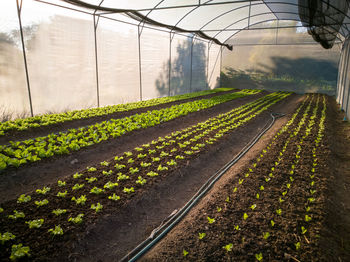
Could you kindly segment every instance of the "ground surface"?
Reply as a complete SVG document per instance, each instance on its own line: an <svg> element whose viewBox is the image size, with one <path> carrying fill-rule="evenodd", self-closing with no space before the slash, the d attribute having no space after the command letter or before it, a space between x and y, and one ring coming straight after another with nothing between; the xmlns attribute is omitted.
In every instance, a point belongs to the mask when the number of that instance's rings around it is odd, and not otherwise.
<svg viewBox="0 0 350 262"><path fill-rule="evenodd" d="M247 211L247 206L252 203L247 200L256 198L254 189L261 185L258 178L270 173L266 169L270 161L275 161L273 156L279 153L280 146L271 147L269 154L258 166L253 178L245 178L244 190L238 194L232 195L235 180L247 173L247 169L271 140L271 135L267 134L258 144L225 175L205 197L169 234L140 260L145 261L256 261L255 254L261 253L265 261L350 261L350 203L349 198L350 190L350 163L349 159L350 137L349 123L342 122L343 116L336 106L333 98L327 98L328 108L324 142L318 155L319 164L321 167L319 179L315 179L317 186L317 206L311 211L313 219L311 223L314 231L309 230L305 235L305 239L298 239L297 234L301 224L296 225L297 215L304 213L302 199L303 194L309 193L304 189L310 187L307 177L296 181L291 189L294 197L285 199L289 206L283 206L283 215L279 218L274 212L278 195L278 189L282 187L283 179L275 179L272 185L271 193L260 193L264 199L262 206L258 200L252 200L258 204L257 213L252 215ZM276 233L270 237L267 245L260 234L271 231L271 228L264 225L267 218L274 218ZM313 153L308 149L301 153L300 170L303 170ZM296 143L291 143L290 153L285 156L291 162L297 151ZM249 214L249 218L241 224L242 231L235 230L234 226L240 223L244 211ZM288 168L289 164L279 166L277 171L282 174L289 174ZM298 241L303 243L301 249L303 253L297 253L293 244ZM222 247L229 243L234 243L231 252L226 252ZM215 226L208 225L207 216L215 218ZM203 240L199 240L197 235L202 232L208 233ZM280 144L288 138L283 136L279 138ZM304 142L305 148L313 139ZM190 252L184 257L183 251ZM300 173L310 173L306 169ZM230 196L228 203L226 196ZM221 212L228 213L221 216ZM219 213L218 207L222 208Z"/></svg>

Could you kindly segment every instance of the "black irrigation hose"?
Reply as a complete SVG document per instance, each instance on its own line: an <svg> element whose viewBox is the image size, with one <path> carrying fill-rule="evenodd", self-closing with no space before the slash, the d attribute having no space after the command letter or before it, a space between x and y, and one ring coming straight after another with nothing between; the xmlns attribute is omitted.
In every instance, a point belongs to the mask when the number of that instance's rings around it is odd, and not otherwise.
<svg viewBox="0 0 350 262"><path fill-rule="evenodd" d="M191 209L209 190L216 182L219 179L235 164L243 157L274 124L276 119L280 117L284 116L284 114L276 113L271 113L272 120L270 124L266 123L264 129L253 138L251 142L244 147L237 155L206 181L206 182L186 204L179 210L174 210L172 213L165 221L168 220L164 225L164 220L159 227L153 230L150 236L136 247L120 260L120 262L125 262L127 261L132 262L137 260L143 255L168 233Z"/></svg>

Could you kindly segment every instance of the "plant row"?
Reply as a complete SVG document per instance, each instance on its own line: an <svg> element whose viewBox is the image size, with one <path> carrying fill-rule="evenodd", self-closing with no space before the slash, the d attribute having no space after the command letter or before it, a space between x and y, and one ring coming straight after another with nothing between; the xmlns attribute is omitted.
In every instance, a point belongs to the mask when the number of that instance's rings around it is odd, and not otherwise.
<svg viewBox="0 0 350 262"><path fill-rule="evenodd" d="M0 171L10 166L18 167L29 162L34 162L39 161L43 158L47 158L56 155L68 154L71 152L80 150L82 148L97 144L109 139L118 137L135 130L154 126L197 111L209 108L214 106L231 100L260 92L259 90L243 90L239 92L231 93L206 99L198 100L177 105L162 109L149 111L144 113L137 114L119 119L113 119L85 127L75 129L71 129L66 132L61 132L57 134L50 134L46 136L22 141L11 141L9 145L0 146Z"/></svg>
<svg viewBox="0 0 350 262"><path fill-rule="evenodd" d="M317 202L317 193L315 179L315 174L319 165L316 151L322 141L326 112L325 98L309 96L298 109L291 119L276 135L268 146L261 153L248 169L236 176L217 196L219 200L209 204L207 208L199 218L193 218L199 223L194 227L181 229L188 232L186 236L180 236L184 241L172 250L161 250L162 253L177 260L181 259L198 260L204 259L215 260L229 260L233 258L241 261L268 260L279 261L291 259L304 258L300 261L311 261L318 256L312 253L312 243L317 243L318 231L312 230L310 225L318 215L313 204Z"/></svg>
<svg viewBox="0 0 350 262"><path fill-rule="evenodd" d="M6 234L2 249L9 256L18 245L29 250L43 250L46 243L35 241L37 239L51 241L63 239L62 237L80 227L88 221L94 221L97 215L107 209L122 207L128 199L145 190L158 180L163 178L175 169L186 165L188 160L202 152L212 144L216 143L226 134L243 125L289 95L288 93L274 93L249 103L190 127L170 134L136 148L132 151L123 153L111 160L101 162L99 166L89 167L64 180L60 180L55 184L41 188L29 195L21 194L16 201L8 201L2 205L0 217L0 224L3 231L2 235Z"/></svg>
<svg viewBox="0 0 350 262"><path fill-rule="evenodd" d="M182 100L189 99L211 94L220 92L234 90L230 88L219 88L212 90L208 90L186 94L169 97L165 97L152 99L148 100L124 104L120 104L111 106L107 106L99 108L93 108L80 110L76 110L63 113L54 114L50 114L40 115L23 119L17 119L12 121L8 121L0 123L0 136L5 135L9 132L14 130L21 131L26 130L30 128L34 128L56 124L79 119L83 119L111 114L118 112L128 111L136 109L148 107Z"/></svg>

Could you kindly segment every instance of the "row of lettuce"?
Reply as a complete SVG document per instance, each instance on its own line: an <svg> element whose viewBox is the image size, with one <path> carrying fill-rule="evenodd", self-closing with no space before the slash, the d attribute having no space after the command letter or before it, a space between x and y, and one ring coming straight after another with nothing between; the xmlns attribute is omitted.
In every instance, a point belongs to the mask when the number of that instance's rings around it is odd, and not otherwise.
<svg viewBox="0 0 350 262"><path fill-rule="evenodd" d="M181 236L182 242L177 244L173 249L161 250L166 244L155 250L155 254L165 254L179 260L201 261L203 259L229 260L233 258L246 261L280 261L284 260L303 261L313 261L318 255L313 248L317 246L319 235L318 222L314 221L320 218L320 213L322 201L320 185L322 180L320 176L322 169L320 165L321 146L324 135L326 116L326 97L309 95L285 126L281 128L268 145L260 153L253 163L244 171L235 176L218 195L215 201L207 204L196 219L196 224L191 223L190 228L181 229L190 232L187 237ZM273 156L270 150L275 150Z"/></svg>
<svg viewBox="0 0 350 262"><path fill-rule="evenodd" d="M12 131L22 131L27 130L31 128L36 128L65 122L75 120L108 115L114 113L128 111L136 109L159 105L167 103L179 101L198 97L211 94L233 90L232 88L218 88L213 90L207 90L186 94L174 96L151 99L149 100L136 102L102 107L98 108L94 108L70 111L62 113L55 114L51 114L39 115L38 116L21 119L17 119L12 121L8 121L0 123L0 136L5 135Z"/></svg>
<svg viewBox="0 0 350 262"><path fill-rule="evenodd" d="M149 111L142 113L132 115L127 117L105 121L88 126L75 129L69 129L68 131L35 138L22 141L12 141L7 145L0 145L0 171L10 167L18 167L27 163L39 161L44 158L51 157L55 155L69 154L70 152L77 151L83 148L100 143L106 140L119 137L127 133L140 129L154 126L194 112L202 110L242 97L259 93L259 90L241 90L241 91L188 102L161 109Z"/></svg>
<svg viewBox="0 0 350 262"><path fill-rule="evenodd" d="M130 152L126 152L111 159L101 162L99 166L89 167L64 180L60 180L55 184L43 187L30 194L21 194L16 201L9 201L3 204L0 209L0 223L4 232L0 232L0 240L2 247L8 258L15 260L17 257L33 255L31 250L36 248L43 249L46 244L45 240L52 241L84 223L86 218L94 218L107 208L116 207L123 207L122 203L148 187L153 183L167 175L176 168L186 165L187 161L202 152L209 146L218 142L227 134L245 124L270 108L271 106L289 96L289 93L278 92L268 95L200 123L159 138L136 148ZM29 247L27 243L32 243L29 239L43 239L42 243L35 242L39 247Z"/></svg>

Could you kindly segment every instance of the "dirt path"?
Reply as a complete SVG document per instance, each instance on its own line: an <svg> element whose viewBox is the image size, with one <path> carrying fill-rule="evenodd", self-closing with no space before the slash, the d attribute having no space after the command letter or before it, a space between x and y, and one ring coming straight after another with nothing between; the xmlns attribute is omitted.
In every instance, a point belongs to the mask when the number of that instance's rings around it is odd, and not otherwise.
<svg viewBox="0 0 350 262"><path fill-rule="evenodd" d="M247 161L255 156L259 150L273 135L279 127L285 123L297 106L297 102L301 100L300 96L294 95L284 101L272 107L269 111L262 114L245 126L233 132L209 151L201 155L195 160L190 162L187 167L179 169L169 176L165 180L151 188L148 192L137 199L132 200L121 212L107 216L102 219L96 224L89 227L85 236L73 245L70 250L70 255L64 252L58 260L65 258L69 256L72 261L117 261L120 259L150 234L152 230L156 227L174 210L182 207L186 202L207 179L241 150L242 147L252 139L263 127L270 119L269 112L275 112L286 113L287 116L278 120L274 126L252 150L245 157L236 168L244 166Z"/></svg>
<svg viewBox="0 0 350 262"><path fill-rule="evenodd" d="M197 100L210 98L216 96L222 95L239 91L240 90L229 90L231 91L218 92L216 93L183 100L147 107L132 110L128 111L118 112L111 114L100 116L92 117L84 119L79 119L51 125L46 127L32 128L25 131L14 131L5 136L0 136L0 145L6 144L10 141L24 140L26 139L43 136L53 133L63 132L69 129L82 127L94 124L100 122L112 119L116 119L126 117L135 114L146 112L149 110L153 110L165 108L170 106L193 101Z"/></svg>

